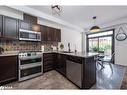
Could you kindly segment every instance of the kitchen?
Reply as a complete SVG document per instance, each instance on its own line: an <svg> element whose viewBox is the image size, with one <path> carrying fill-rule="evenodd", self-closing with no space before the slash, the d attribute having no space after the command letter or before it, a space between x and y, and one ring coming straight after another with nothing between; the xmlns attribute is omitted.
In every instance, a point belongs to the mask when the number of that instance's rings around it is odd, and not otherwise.
<svg viewBox="0 0 127 95"><path fill-rule="evenodd" d="M0 86L12 86L13 89L33 89L47 89L84 89L92 89L90 88L99 89L100 84L98 87L93 87L99 82L97 81L96 64L98 53L87 52L83 49L88 45L84 45L85 41L83 35L84 37L84 30L76 26L56 18L51 19L50 16L39 11L43 7L29 6L0 6L1 11L0 20L0 45L1 49L0 62ZM126 78L124 76L125 68L121 66L119 67L115 66L112 67L114 68L116 67L114 74L119 73L121 74L115 76L120 77L115 80L119 80L115 89L120 89L123 78L123 76L126 82ZM41 79L43 85L37 87L40 83L36 82ZM113 87L107 88L109 86L105 86L107 87L101 89L113 89ZM45 17L41 18L42 14ZM44 84L47 79L47 84ZM82 32L76 32L80 30ZM59 21L59 23L55 22ZM65 25L67 26L65 29ZM65 87L63 86L65 83ZM119 61L120 60L114 60Z"/></svg>

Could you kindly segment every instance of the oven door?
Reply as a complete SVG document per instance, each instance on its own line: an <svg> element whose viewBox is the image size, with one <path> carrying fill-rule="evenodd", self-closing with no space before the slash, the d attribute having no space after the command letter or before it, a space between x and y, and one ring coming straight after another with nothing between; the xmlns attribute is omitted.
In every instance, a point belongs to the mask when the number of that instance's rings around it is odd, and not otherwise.
<svg viewBox="0 0 127 95"><path fill-rule="evenodd" d="M19 69L19 81L21 81L29 79L37 76L42 75L42 66L41 65L39 66L34 67L23 69Z"/></svg>
<svg viewBox="0 0 127 95"><path fill-rule="evenodd" d="M28 58L20 59L19 62L20 68L26 68L35 66L42 65L42 58L40 57L34 57L36 58L32 57L34 58Z"/></svg>

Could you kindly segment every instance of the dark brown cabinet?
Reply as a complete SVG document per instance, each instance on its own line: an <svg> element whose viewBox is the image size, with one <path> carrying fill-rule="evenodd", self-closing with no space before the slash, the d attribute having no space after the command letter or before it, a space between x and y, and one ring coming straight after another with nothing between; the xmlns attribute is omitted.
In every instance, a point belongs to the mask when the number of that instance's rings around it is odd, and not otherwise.
<svg viewBox="0 0 127 95"><path fill-rule="evenodd" d="M17 56L0 56L0 85L3 83L14 80L17 80L17 74L18 76L17 71L18 73L17 69L18 71L18 65L17 67L18 61L17 62L18 58Z"/></svg>
<svg viewBox="0 0 127 95"><path fill-rule="evenodd" d="M18 39L18 20L13 18L4 16L3 19L3 37L7 38Z"/></svg>
<svg viewBox="0 0 127 95"><path fill-rule="evenodd" d="M0 38L2 36L3 28L3 23L2 25L3 22L3 18L2 20L3 16L1 14L0 17Z"/></svg>
<svg viewBox="0 0 127 95"><path fill-rule="evenodd" d="M61 30L59 29L55 29L55 33L54 40L58 42L61 42Z"/></svg>
<svg viewBox="0 0 127 95"><path fill-rule="evenodd" d="M43 56L43 71L46 72L54 69L54 54L52 53L44 53Z"/></svg>
<svg viewBox="0 0 127 95"><path fill-rule="evenodd" d="M40 24L41 36L41 40L43 41L47 41L47 26L41 25Z"/></svg>
<svg viewBox="0 0 127 95"><path fill-rule="evenodd" d="M34 31L40 32L40 25L36 24L29 23L21 20L19 20L19 28L22 29Z"/></svg>
<svg viewBox="0 0 127 95"><path fill-rule="evenodd" d="M40 28L42 36L42 41L46 41L59 42L61 41L61 30L59 29L54 28L42 25L40 25L41 29Z"/></svg>
<svg viewBox="0 0 127 95"><path fill-rule="evenodd" d="M25 22L33 24L37 24L37 17L24 13L23 17Z"/></svg>
<svg viewBox="0 0 127 95"><path fill-rule="evenodd" d="M47 41L54 41L54 31L55 29L51 27L48 27L47 32Z"/></svg>
<svg viewBox="0 0 127 95"><path fill-rule="evenodd" d="M62 54L57 54L57 58L56 59L57 61L55 63L55 69L63 75L66 76L66 55Z"/></svg>
<svg viewBox="0 0 127 95"><path fill-rule="evenodd" d="M20 20L19 23L19 27L20 29L31 30L31 24L27 22L23 21Z"/></svg>

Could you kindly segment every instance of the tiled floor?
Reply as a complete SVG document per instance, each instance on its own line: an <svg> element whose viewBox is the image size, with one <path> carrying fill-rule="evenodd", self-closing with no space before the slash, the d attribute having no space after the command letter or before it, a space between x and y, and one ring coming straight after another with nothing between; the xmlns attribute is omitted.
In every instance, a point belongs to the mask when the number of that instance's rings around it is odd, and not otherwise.
<svg viewBox="0 0 127 95"><path fill-rule="evenodd" d="M43 75L26 81L20 82L16 82L5 85L5 86L12 87L11 89L80 89L73 84L60 74L54 70L49 72L48 72ZM99 66L98 65L97 74L97 80L96 84L90 89L120 89L122 82L125 72L126 68L121 66L114 65L112 66L113 68L113 72L107 63L106 65L105 63L105 68L101 70ZM125 78L124 78L125 80L127 79Z"/></svg>

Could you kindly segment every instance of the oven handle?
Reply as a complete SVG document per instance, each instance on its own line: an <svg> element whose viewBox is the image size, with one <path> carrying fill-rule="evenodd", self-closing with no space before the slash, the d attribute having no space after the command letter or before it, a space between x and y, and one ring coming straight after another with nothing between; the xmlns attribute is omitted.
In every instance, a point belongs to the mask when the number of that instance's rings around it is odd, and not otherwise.
<svg viewBox="0 0 127 95"><path fill-rule="evenodd" d="M36 57L26 57L22 58L24 57L19 57L19 60L25 60L34 59L41 58L42 60L42 56L38 56Z"/></svg>

